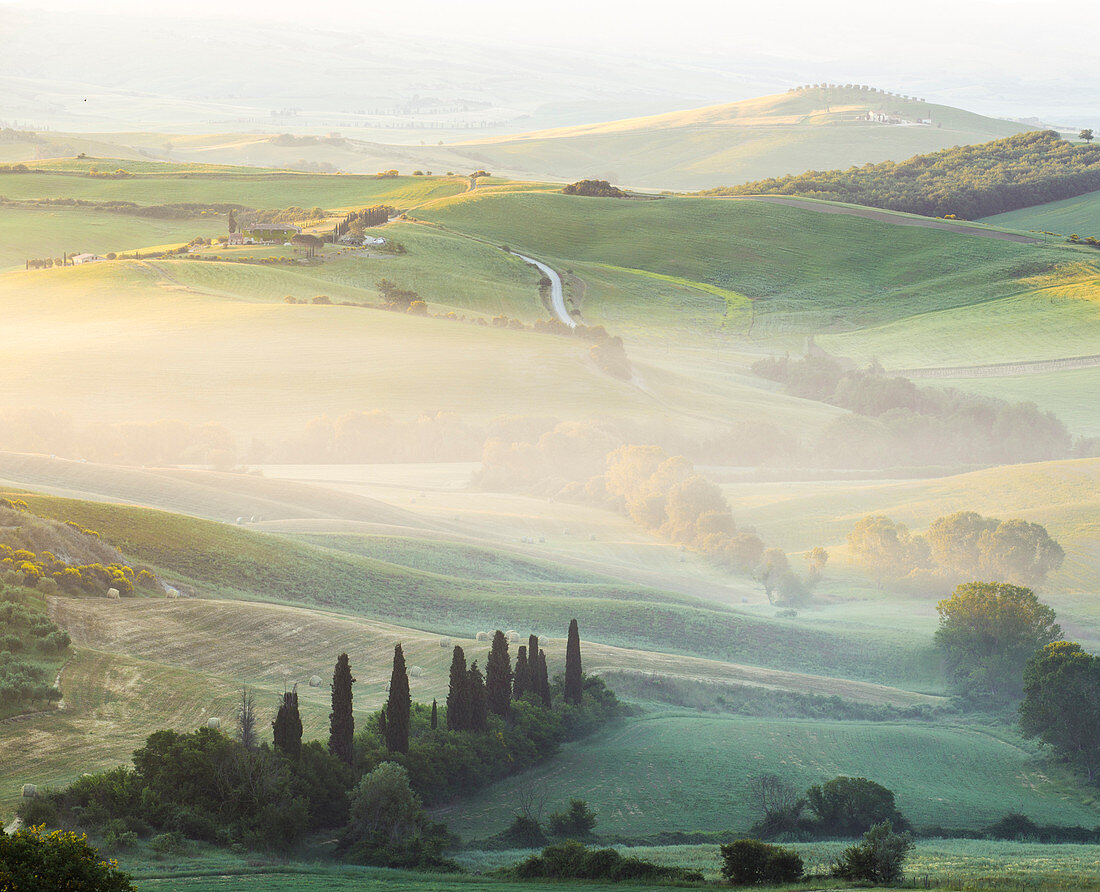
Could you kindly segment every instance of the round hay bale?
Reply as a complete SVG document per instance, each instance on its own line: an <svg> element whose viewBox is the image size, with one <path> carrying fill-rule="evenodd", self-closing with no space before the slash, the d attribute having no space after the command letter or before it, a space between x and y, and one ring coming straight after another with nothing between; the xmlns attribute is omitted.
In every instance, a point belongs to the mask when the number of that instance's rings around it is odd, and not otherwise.
<svg viewBox="0 0 1100 892"><path fill-rule="evenodd" d="M106 597L109 599L120 599L120 591L117 589L112 587L107 590Z"/></svg>
<svg viewBox="0 0 1100 892"><path fill-rule="evenodd" d="M442 648L446 648L450 647L452 643L450 637L440 637L439 642L439 646Z"/></svg>
<svg viewBox="0 0 1100 892"><path fill-rule="evenodd" d="M221 718L211 717L206 721L206 727L212 729L217 730L221 728Z"/></svg>
<svg viewBox="0 0 1100 892"><path fill-rule="evenodd" d="M309 680L309 686L312 687L317 688L321 687L322 681L321 677L318 675L313 675Z"/></svg>
<svg viewBox="0 0 1100 892"><path fill-rule="evenodd" d="M506 633L506 637L509 643L516 643L519 639L519 633L515 630L508 630Z"/></svg>
<svg viewBox="0 0 1100 892"><path fill-rule="evenodd" d="M589 536L589 540L592 541L596 541L596 537L597 538L595 534L590 534Z"/></svg>
<svg viewBox="0 0 1100 892"><path fill-rule="evenodd" d="M480 642L489 641L490 637L489 633L485 631L479 631L476 635L476 640Z"/></svg>
<svg viewBox="0 0 1100 892"><path fill-rule="evenodd" d="M22 798L33 798L37 796L37 785L30 783L22 784L21 794Z"/></svg>
<svg viewBox="0 0 1100 892"><path fill-rule="evenodd" d="M423 677L424 673L424 668L415 665L408 668L408 673L411 678L419 678Z"/></svg>

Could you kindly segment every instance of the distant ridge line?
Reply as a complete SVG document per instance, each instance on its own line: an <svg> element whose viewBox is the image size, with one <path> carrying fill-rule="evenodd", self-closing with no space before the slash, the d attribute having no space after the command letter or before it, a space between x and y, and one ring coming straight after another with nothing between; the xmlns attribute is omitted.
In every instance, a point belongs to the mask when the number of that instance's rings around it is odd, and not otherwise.
<svg viewBox="0 0 1100 892"><path fill-rule="evenodd" d="M1055 359L967 366L923 368L894 370L893 374L909 378L959 378L1008 377L1023 374L1031 374L1055 371L1086 368L1100 366L1100 355Z"/></svg>

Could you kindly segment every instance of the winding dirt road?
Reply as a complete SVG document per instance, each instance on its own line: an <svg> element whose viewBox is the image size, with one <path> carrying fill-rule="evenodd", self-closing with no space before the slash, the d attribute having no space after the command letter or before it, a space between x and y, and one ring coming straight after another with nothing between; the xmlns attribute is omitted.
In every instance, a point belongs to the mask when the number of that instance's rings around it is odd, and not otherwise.
<svg viewBox="0 0 1100 892"><path fill-rule="evenodd" d="M551 300L554 311L560 320L571 328L575 328L577 323L570 315L564 301L562 280L558 274L549 266L539 261L524 255L513 252L516 257L536 267L551 280Z"/></svg>

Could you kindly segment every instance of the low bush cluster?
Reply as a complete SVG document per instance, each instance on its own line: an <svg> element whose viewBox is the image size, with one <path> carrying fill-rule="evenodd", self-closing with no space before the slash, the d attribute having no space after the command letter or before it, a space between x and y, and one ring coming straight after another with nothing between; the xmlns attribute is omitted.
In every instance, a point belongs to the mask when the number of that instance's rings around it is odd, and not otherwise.
<svg viewBox="0 0 1100 892"><path fill-rule="evenodd" d="M540 854L531 856L514 866L502 870L500 874L520 879L573 879L647 882L662 881L702 881L703 875L676 867L663 866L632 857L624 857L614 849L592 849L577 841L568 841L544 848Z"/></svg>
<svg viewBox="0 0 1100 892"><path fill-rule="evenodd" d="M754 839L742 839L719 847L723 863L721 871L724 878L732 885L738 886L755 885L774 885L799 881L805 872L801 857L795 851Z"/></svg>

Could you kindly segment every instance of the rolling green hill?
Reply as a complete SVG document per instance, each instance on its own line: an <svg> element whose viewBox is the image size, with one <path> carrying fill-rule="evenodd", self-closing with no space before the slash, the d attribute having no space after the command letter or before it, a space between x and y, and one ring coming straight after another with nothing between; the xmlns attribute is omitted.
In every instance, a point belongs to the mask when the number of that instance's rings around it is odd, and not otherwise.
<svg viewBox="0 0 1100 892"><path fill-rule="evenodd" d="M547 811L561 810L570 797L585 799L599 815L598 832L633 837L703 827L744 832L759 816L748 783L755 774L776 773L802 788L840 774L869 777L896 791L898 808L917 825L984 826L1011 811L1025 812L1039 822L1095 824L1099 815L1097 803L1073 794L1043 774L1019 739L1010 732L973 726L885 723L777 721L658 710L627 721L594 739L570 746L552 764L529 771L437 813L453 826L463 826L465 838L483 838L504 829L511 819L518 789L534 787L545 790Z"/></svg>
<svg viewBox="0 0 1100 892"><path fill-rule="evenodd" d="M985 218L983 222L1011 229L1049 231L1065 235L1077 234L1083 237L1099 237L1100 229L1100 192L1090 192L1082 195L999 214Z"/></svg>

